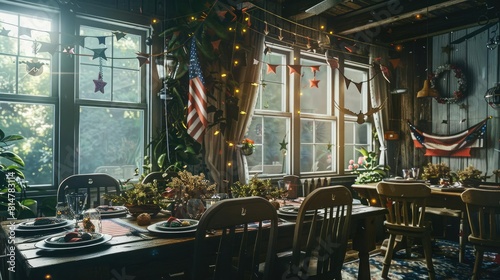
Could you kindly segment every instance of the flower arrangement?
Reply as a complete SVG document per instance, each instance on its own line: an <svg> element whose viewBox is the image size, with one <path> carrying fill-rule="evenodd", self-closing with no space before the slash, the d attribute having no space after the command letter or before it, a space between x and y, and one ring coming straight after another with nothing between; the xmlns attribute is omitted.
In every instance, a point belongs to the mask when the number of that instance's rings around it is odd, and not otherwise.
<svg viewBox="0 0 500 280"><path fill-rule="evenodd" d="M164 197L169 198L176 200L181 203L186 203L189 199L193 198L197 198L206 199L210 197L215 194L216 190L216 184L212 184L209 180L206 179L204 174L194 175L190 172L186 170L178 171L178 176L172 178L163 194Z"/></svg>
<svg viewBox="0 0 500 280"><path fill-rule="evenodd" d="M149 205L153 204L158 206L163 207L163 197L161 193L158 189L156 182L151 183L127 183L127 185L133 186L119 195L111 193L107 193L102 195L103 198L111 201L117 205L133 206L144 205Z"/></svg>
<svg viewBox="0 0 500 280"><path fill-rule="evenodd" d="M389 169L387 166L381 165L378 162L378 154L372 151L369 151L362 147L362 148L356 150L360 152L362 156L359 157L356 164L352 158L349 162L348 169L354 174L358 175L355 182L359 184L364 183L378 182L382 180L386 176Z"/></svg>
<svg viewBox="0 0 500 280"><path fill-rule="evenodd" d="M280 195L280 189L277 187L272 185L270 180L263 180L258 178L257 174L250 179L249 184L243 184L240 182L235 182L233 186L231 186L231 194L235 197L242 197L259 196L268 199L277 199Z"/></svg>
<svg viewBox="0 0 500 280"><path fill-rule="evenodd" d="M428 180L438 178L436 179L443 178L449 178L450 176L450 172L451 172L450 168L446 163L442 162L438 164L434 164L429 162L423 169L422 177L424 180Z"/></svg>
<svg viewBox="0 0 500 280"><path fill-rule="evenodd" d="M459 182L463 182L469 179L481 180L482 178L482 172L474 167L472 166L468 166L468 167L462 170L460 170L456 172L456 176Z"/></svg>
<svg viewBox="0 0 500 280"><path fill-rule="evenodd" d="M242 143L241 149L244 155L249 155L253 154L255 147L255 143L252 139L246 138L242 140L241 145Z"/></svg>

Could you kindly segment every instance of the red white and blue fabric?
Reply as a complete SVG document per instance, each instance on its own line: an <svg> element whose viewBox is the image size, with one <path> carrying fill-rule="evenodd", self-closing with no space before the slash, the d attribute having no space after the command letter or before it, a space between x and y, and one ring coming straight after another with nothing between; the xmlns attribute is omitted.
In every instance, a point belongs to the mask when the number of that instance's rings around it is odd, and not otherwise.
<svg viewBox="0 0 500 280"><path fill-rule="evenodd" d="M484 137L486 133L486 126L488 118L475 125L465 130L455 134L446 136L440 135L434 135L423 132L417 129L414 125L409 122L408 123L413 141L416 148L426 148L424 156L437 156L460 157L471 157L471 148L478 148L483 147Z"/></svg>
<svg viewBox="0 0 500 280"><path fill-rule="evenodd" d="M204 84L204 80L198 58L196 47L196 40L193 36L191 44L190 56L189 75L189 88L187 120L187 130L189 135L198 142L202 144L205 131L208 125L207 116L207 101L206 90Z"/></svg>

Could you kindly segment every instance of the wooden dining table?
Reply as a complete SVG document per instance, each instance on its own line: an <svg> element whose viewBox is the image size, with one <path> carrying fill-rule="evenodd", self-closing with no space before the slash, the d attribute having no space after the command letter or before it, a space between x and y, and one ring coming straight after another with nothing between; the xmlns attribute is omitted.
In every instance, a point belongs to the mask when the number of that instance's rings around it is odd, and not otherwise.
<svg viewBox="0 0 500 280"><path fill-rule="evenodd" d="M107 219L103 220L103 233L109 232L113 235L111 240L104 244L88 248L55 251L36 248L32 235L22 235L13 230L16 225L26 220L13 220L1 222L0 239L1 249L11 255L14 263L2 262L3 279L29 280L42 279L59 280L100 279L104 280L117 279L151 280L175 274L189 268L194 244L194 234L155 234L147 231L145 226L138 226L134 217L129 216L120 218ZM369 260L369 251L375 248L375 220L386 213L384 208L362 205L354 205L352 216L353 223L351 231L354 249L359 251L360 265L358 279L370 279ZM291 248L295 223L291 221L281 220L278 231L278 251L286 250ZM152 219L152 223L166 220L169 216L160 214ZM109 227L116 227L116 223L124 228L120 229L112 229L111 233ZM143 233L134 235L130 234L131 230L136 233Z"/></svg>
<svg viewBox="0 0 500 280"><path fill-rule="evenodd" d="M449 187L445 188L437 186L429 185L431 189L431 195L428 197L426 205L428 207L435 207L461 211L459 240L460 238L459 262L464 262L465 256L465 245L467 241L467 237L469 232L469 228L465 204L461 199L461 193L466 189L462 187ZM352 188L358 193L360 197L367 199L370 205L375 206L381 206L376 188L377 183L368 183L366 184L353 184Z"/></svg>

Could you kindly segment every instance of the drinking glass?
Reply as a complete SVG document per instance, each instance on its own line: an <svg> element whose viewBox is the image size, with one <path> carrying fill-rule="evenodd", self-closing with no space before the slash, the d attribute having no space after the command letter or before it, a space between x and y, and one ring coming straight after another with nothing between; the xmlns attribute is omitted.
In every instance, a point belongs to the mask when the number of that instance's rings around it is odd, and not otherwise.
<svg viewBox="0 0 500 280"><path fill-rule="evenodd" d="M286 204L286 200L288 196L288 192L290 188L291 184L291 181L285 181L284 184L280 185L280 196L283 200L283 206L287 205Z"/></svg>
<svg viewBox="0 0 500 280"><path fill-rule="evenodd" d="M102 229L101 214L99 210L95 208L93 208L86 210L83 214L83 227L85 232L94 233L92 232L98 233L102 233Z"/></svg>
<svg viewBox="0 0 500 280"><path fill-rule="evenodd" d="M199 220L204 212L205 211L205 207L202 200L197 198L191 198L193 199L189 199L187 203L187 210L188 216L192 219Z"/></svg>
<svg viewBox="0 0 500 280"><path fill-rule="evenodd" d="M402 169L402 174L404 179L407 180L411 178L410 171L410 169Z"/></svg>
<svg viewBox="0 0 500 280"><path fill-rule="evenodd" d="M75 228L78 228L78 221L79 221L81 217L86 203L87 197L87 193L79 192L75 192L77 193L72 193L66 194L66 196L67 202L71 212L75 219Z"/></svg>
<svg viewBox="0 0 500 280"><path fill-rule="evenodd" d="M419 176L419 171L420 171L418 167L413 167L412 169L411 167L411 172L413 179L417 180Z"/></svg>

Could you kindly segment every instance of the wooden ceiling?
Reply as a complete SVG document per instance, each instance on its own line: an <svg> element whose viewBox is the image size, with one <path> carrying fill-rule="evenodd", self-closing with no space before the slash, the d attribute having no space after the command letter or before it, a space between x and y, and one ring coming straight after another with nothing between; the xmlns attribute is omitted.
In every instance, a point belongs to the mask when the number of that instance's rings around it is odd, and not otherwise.
<svg viewBox="0 0 500 280"><path fill-rule="evenodd" d="M387 1L376 0L274 0L282 5L282 16L298 22L317 16L323 17L327 19L326 29L343 36L364 40L370 39L372 43L387 44L400 43L474 26L487 26L498 21L500 7L500 3L495 0L394 0Z"/></svg>

